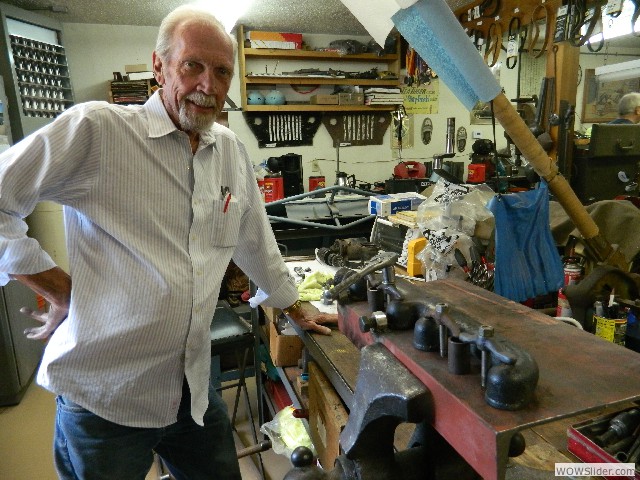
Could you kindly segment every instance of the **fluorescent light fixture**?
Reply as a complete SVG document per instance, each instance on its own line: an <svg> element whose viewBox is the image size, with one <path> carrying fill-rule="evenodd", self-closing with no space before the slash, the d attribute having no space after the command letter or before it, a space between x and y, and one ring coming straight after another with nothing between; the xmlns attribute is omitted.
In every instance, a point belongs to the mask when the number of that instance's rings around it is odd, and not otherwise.
<svg viewBox="0 0 640 480"><path fill-rule="evenodd" d="M255 0L202 0L193 2L195 6L208 10L224 25L227 32L231 32L239 18L246 13Z"/></svg>
<svg viewBox="0 0 640 480"><path fill-rule="evenodd" d="M640 78L640 59L634 60L595 68L595 75L598 81L604 82L607 81L611 81L624 80L634 78Z"/></svg>

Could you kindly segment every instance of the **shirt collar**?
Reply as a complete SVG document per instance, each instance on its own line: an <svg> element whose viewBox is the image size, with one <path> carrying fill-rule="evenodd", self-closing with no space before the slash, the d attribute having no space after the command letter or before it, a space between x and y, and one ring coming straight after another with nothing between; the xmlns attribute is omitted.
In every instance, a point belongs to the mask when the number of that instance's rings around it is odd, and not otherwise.
<svg viewBox="0 0 640 480"><path fill-rule="evenodd" d="M149 121L149 138L157 138L167 135L175 131L179 131L169 116L163 103L161 96L162 89L158 89L149 99L144 105ZM215 144L215 137L213 128L200 133L200 144L204 146L211 144Z"/></svg>
<svg viewBox="0 0 640 480"><path fill-rule="evenodd" d="M164 136L178 130L169 116L163 104L159 89L153 94L145 104L144 107L147 113L147 117L149 120L149 138L156 138Z"/></svg>

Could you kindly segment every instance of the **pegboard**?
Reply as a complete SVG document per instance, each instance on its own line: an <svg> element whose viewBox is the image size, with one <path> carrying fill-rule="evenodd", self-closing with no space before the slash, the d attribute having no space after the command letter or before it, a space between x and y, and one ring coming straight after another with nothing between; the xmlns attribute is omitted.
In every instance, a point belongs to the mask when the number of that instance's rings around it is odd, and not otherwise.
<svg viewBox="0 0 640 480"><path fill-rule="evenodd" d="M313 139L320 125L322 115L317 112L275 113L251 112L242 112L245 120L258 141L260 148L288 147L303 146L309 146L313 144Z"/></svg>
<svg viewBox="0 0 640 480"><path fill-rule="evenodd" d="M347 113L337 112L325 112L322 118L322 123L324 124L333 140L334 146L345 143L355 146L370 145L382 145L385 132L389 126L391 121L391 117L389 112L379 111L381 112L351 112Z"/></svg>

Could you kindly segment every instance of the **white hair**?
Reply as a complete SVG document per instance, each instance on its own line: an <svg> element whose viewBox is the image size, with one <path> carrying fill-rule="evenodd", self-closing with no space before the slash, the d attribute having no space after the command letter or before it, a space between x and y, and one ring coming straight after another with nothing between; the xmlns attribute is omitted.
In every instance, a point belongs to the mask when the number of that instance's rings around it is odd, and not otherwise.
<svg viewBox="0 0 640 480"><path fill-rule="evenodd" d="M233 46L234 57L237 51L237 41L234 36L227 33L222 23L211 13L205 9L196 7L192 5L182 5L174 10L165 17L160 26L155 48L156 54L161 58L166 60L170 55L173 44L173 36L176 30L181 26L185 24L196 24L210 26L218 29L226 35L230 40Z"/></svg>
<svg viewBox="0 0 640 480"><path fill-rule="evenodd" d="M619 115L622 116L631 114L635 113L636 108L640 106L640 93L636 92L632 92L625 95L620 99L618 106Z"/></svg>

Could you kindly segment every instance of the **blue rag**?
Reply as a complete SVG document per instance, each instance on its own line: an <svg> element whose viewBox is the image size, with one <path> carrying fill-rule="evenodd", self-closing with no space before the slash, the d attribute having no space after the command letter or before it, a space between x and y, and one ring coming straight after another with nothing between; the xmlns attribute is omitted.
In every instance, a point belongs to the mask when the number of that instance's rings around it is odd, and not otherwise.
<svg viewBox="0 0 640 480"><path fill-rule="evenodd" d="M421 0L407 8L401 8L392 16L392 20L399 32L429 65L467 109L471 110L479 101L486 102L494 99L501 91L500 86L465 32L460 23L444 0Z"/></svg>
<svg viewBox="0 0 640 480"><path fill-rule="evenodd" d="M497 195L489 202L488 207L495 217L495 279L494 290L497 294L518 302L557 290L564 284L563 263L550 231L548 189L546 182L541 181L537 189L524 192Z"/></svg>

